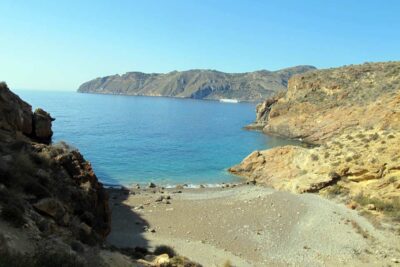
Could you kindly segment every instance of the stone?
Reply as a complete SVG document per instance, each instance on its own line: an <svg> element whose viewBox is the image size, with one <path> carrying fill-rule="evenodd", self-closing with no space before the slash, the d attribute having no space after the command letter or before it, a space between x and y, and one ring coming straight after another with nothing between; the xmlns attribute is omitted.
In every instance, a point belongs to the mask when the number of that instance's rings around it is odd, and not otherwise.
<svg viewBox="0 0 400 267"><path fill-rule="evenodd" d="M71 249L79 253L83 253L85 250L85 249L82 243L76 240L74 240L73 242L72 240L70 247L71 245Z"/></svg>
<svg viewBox="0 0 400 267"><path fill-rule="evenodd" d="M65 212L65 210L61 202L56 199L52 198L44 198L46 199L42 199L33 205L34 208L40 212L52 217L56 219L59 219L64 216Z"/></svg>
<svg viewBox="0 0 400 267"><path fill-rule="evenodd" d="M176 185L175 189L178 189L183 190L184 188L184 186L182 185Z"/></svg>
<svg viewBox="0 0 400 267"><path fill-rule="evenodd" d="M159 196L159 198L158 196L156 200L154 201L159 202L160 202L164 200L164 196Z"/></svg>
<svg viewBox="0 0 400 267"><path fill-rule="evenodd" d="M92 233L92 228L85 223L83 221L79 226L79 230L83 233L88 236Z"/></svg>
<svg viewBox="0 0 400 267"><path fill-rule="evenodd" d="M352 201L345 206L349 208L349 209L353 209L353 210L357 208L358 204L353 201Z"/></svg>
<svg viewBox="0 0 400 267"><path fill-rule="evenodd" d="M148 185L148 188L156 188L156 184L155 184L152 182L151 181Z"/></svg>
<svg viewBox="0 0 400 267"><path fill-rule="evenodd" d="M158 256L151 262L156 266L161 266L168 265L170 263L170 259L168 254L162 254Z"/></svg>

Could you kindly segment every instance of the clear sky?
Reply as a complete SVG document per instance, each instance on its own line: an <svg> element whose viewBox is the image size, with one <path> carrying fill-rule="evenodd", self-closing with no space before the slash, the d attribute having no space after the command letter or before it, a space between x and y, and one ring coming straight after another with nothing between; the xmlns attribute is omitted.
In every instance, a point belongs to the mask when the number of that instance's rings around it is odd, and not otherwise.
<svg viewBox="0 0 400 267"><path fill-rule="evenodd" d="M102 1L98 0L66 1L52 0L44 1L0 0L0 80L6 81L11 88L19 89L76 90L81 83L97 77L130 71L159 72L197 68L207 68L230 72L242 72L263 69L274 70L295 65L308 64L323 68L374 61L400 60L400 1L376 0L303 0L284 1L238 0L144 0L140 1L128 0Z"/></svg>

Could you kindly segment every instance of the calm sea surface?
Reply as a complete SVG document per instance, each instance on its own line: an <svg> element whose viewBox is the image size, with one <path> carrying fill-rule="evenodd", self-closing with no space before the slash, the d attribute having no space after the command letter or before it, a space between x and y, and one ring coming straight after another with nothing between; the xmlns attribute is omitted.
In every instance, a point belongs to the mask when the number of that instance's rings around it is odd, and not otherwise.
<svg viewBox="0 0 400 267"><path fill-rule="evenodd" d="M147 97L83 94L72 92L31 91L17 90L16 93L35 108L40 107L51 113L56 119L53 124L54 142L63 140L78 148L92 164L97 175L103 183L129 185L135 183L147 183L151 181L158 184L169 185L186 183L191 184L214 184L224 182L231 182L238 179L227 172L227 168L238 163L252 151L290 143L286 140L269 137L260 133L243 130L242 127L255 120L255 105L247 103L232 104L209 101L155 97Z"/></svg>

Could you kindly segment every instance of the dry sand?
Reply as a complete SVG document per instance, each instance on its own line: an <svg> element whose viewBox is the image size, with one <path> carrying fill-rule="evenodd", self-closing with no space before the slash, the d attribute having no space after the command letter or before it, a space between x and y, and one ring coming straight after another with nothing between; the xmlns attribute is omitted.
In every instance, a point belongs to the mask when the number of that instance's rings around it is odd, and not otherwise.
<svg viewBox="0 0 400 267"><path fill-rule="evenodd" d="M353 210L313 194L297 195L285 192L279 192L268 188L251 185L241 185L231 188L182 189L180 194L177 189L142 189L130 190L135 194L120 190L111 190L112 222L112 231L108 238L108 242L118 247L134 247L138 246L152 248L158 245L167 245L173 247L175 251L205 266L222 266L227 259L235 266L380 266L397 265L396 261L400 258L400 235L377 229L366 219ZM155 201L161 197L165 197L163 201Z"/></svg>

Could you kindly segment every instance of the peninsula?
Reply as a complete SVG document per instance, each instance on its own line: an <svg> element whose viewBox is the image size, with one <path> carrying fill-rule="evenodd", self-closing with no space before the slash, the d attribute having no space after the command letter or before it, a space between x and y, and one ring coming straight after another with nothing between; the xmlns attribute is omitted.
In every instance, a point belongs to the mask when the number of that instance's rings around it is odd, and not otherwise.
<svg viewBox="0 0 400 267"><path fill-rule="evenodd" d="M85 93L114 94L129 95L152 96L161 96L185 98L218 100L221 99L236 99L242 101L260 101L274 94L279 91L285 91L287 87L287 82L291 76L316 69L312 66L304 65L273 71L262 70L253 72L241 73L228 73L212 70L201 70L175 71L164 74L156 73L128 72L122 75L115 75L97 78L84 83L79 87L78 92Z"/></svg>

